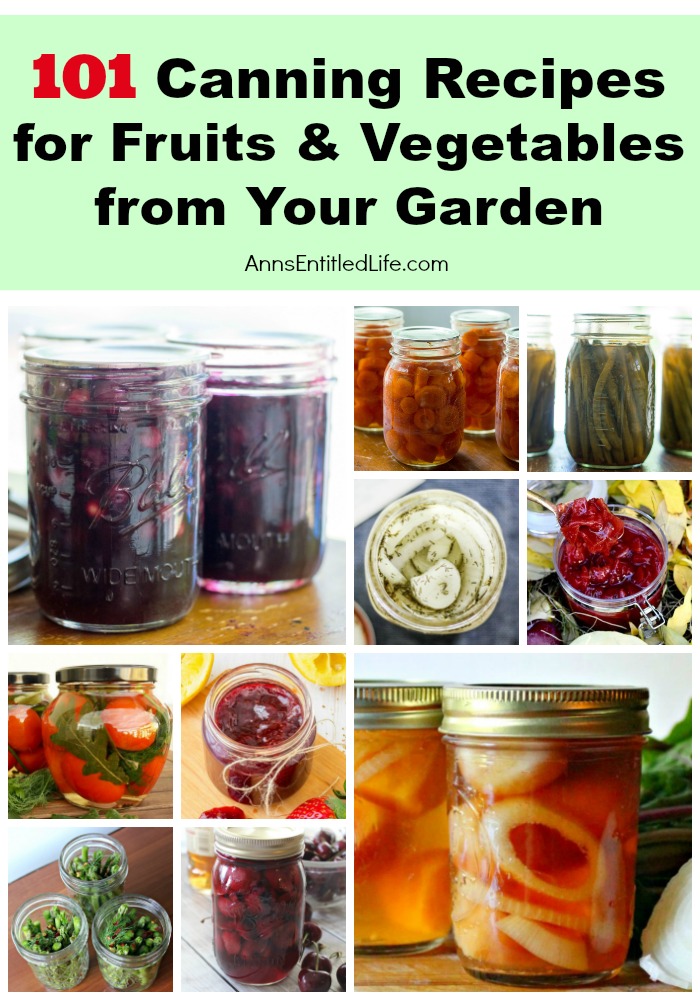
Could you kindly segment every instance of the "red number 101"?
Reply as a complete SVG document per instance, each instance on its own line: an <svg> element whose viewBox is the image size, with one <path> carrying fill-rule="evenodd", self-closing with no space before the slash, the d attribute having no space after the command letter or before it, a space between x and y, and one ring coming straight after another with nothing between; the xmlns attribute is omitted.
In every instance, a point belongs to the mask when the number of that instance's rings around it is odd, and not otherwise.
<svg viewBox="0 0 700 1000"><path fill-rule="evenodd" d="M75 98L82 99L94 98L102 92L107 81L107 71L102 61L92 54L80 54L72 57L65 63L62 73L62 80L66 93ZM34 89L34 98L60 98L62 89L56 84L56 54L47 53L34 60L33 67L39 72L39 83ZM135 98L136 92L130 81L131 55L122 53L117 55L108 62L107 66L113 73L113 83L108 92L110 98ZM84 84L81 78L81 71L84 67L87 72L87 78Z"/></svg>

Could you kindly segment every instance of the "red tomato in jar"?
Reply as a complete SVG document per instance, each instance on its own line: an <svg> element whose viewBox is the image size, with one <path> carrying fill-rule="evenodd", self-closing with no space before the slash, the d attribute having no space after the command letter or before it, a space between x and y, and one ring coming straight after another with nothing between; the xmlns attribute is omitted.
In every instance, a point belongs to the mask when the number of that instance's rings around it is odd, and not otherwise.
<svg viewBox="0 0 700 1000"><path fill-rule="evenodd" d="M85 762L70 752L62 754L61 764L62 772L69 789L89 801L101 804L109 804L118 802L126 791L126 784L119 784L103 779L100 773L84 775Z"/></svg>
<svg viewBox="0 0 700 1000"><path fill-rule="evenodd" d="M30 705L9 705L8 726L8 744L17 751L33 751L40 747L42 738L41 717Z"/></svg>
<svg viewBox="0 0 700 1000"><path fill-rule="evenodd" d="M108 735L114 746L124 751L138 751L146 749L154 743L158 732L158 723L153 713L144 708L141 700L133 696L123 696L110 699L107 706L100 714Z"/></svg>
<svg viewBox="0 0 700 1000"><path fill-rule="evenodd" d="M17 763L14 756L12 752L8 751L8 771L11 770L17 766Z"/></svg>
<svg viewBox="0 0 700 1000"><path fill-rule="evenodd" d="M23 770L27 773L32 773L47 766L47 760L43 748L40 747L34 750L25 751L18 754Z"/></svg>
<svg viewBox="0 0 700 1000"><path fill-rule="evenodd" d="M159 778L165 764L167 757L166 755L156 757L142 765L141 772L142 776L142 780L140 784L130 783L129 788L130 792L140 795L146 795L154 786Z"/></svg>

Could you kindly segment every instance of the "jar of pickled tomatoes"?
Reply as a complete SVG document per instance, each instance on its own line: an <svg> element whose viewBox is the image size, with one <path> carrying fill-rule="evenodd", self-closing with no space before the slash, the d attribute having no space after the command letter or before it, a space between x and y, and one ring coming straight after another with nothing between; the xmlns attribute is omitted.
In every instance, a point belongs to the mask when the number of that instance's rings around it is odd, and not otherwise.
<svg viewBox="0 0 700 1000"><path fill-rule="evenodd" d="M392 339L391 359L384 376L383 401L384 440L391 454L404 465L420 468L433 468L449 462L457 453L462 442L465 400L465 378L459 362L459 339L452 331L439 327L405 327L395 332Z"/></svg>
<svg viewBox="0 0 700 1000"><path fill-rule="evenodd" d="M505 343L505 334L511 324L507 313L494 310L461 309L451 313L451 326L460 336L461 351L460 360L465 377L466 405L464 429L468 434L480 436L494 433L495 425L497 374Z"/></svg>
<svg viewBox="0 0 700 1000"><path fill-rule="evenodd" d="M44 673L10 672L8 676L8 770L15 769L23 773L31 773L47 766L42 744L41 717L51 698L49 692L49 675Z"/></svg>
<svg viewBox="0 0 700 1000"><path fill-rule="evenodd" d="M592 984L616 974L626 959L632 928L641 752L648 726L648 692L640 688L477 686L445 687L442 725L447 751L453 930L459 956L466 971L476 978L509 987L570 988Z"/></svg>
<svg viewBox="0 0 700 1000"><path fill-rule="evenodd" d="M433 685L358 681L355 685L355 948L362 953L406 954L433 949L447 937L450 927L449 869L444 762L444 750L438 730L441 719L441 687Z"/></svg>
<svg viewBox="0 0 700 1000"><path fill-rule="evenodd" d="M241 983L254 986L273 985L286 979L301 957L305 902L305 879L302 861L305 834L286 827L239 827L215 829L216 858L212 871L214 949L217 962L224 973Z"/></svg>
<svg viewBox="0 0 700 1000"><path fill-rule="evenodd" d="M497 383L495 430L496 443L504 456L517 464L519 457L519 329L515 328L507 331L506 338L505 353L498 370Z"/></svg>
<svg viewBox="0 0 700 1000"><path fill-rule="evenodd" d="M382 399L384 372L390 360L390 350L393 333L402 327L404 322L403 313L397 309L382 307L356 307L354 311L354 427L361 430L381 432L383 424Z"/></svg>

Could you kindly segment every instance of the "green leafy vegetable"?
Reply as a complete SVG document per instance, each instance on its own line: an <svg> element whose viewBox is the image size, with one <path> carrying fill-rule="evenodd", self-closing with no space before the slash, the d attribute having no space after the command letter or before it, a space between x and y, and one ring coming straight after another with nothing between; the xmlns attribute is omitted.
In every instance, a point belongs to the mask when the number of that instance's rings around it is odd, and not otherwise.
<svg viewBox="0 0 700 1000"><path fill-rule="evenodd" d="M344 782L342 790L338 789L333 790L334 794L326 799L327 804L334 812L337 818L342 819L346 819L346 782Z"/></svg>
<svg viewBox="0 0 700 1000"><path fill-rule="evenodd" d="M52 799L57 797L58 791L49 769L45 767L30 774L19 773L8 777L8 819L18 819L25 815L35 808L45 804Z"/></svg>

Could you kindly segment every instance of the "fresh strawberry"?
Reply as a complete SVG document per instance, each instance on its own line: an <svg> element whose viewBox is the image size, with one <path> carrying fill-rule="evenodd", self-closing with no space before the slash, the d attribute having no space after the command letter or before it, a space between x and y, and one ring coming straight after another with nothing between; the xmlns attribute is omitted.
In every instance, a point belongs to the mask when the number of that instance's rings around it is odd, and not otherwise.
<svg viewBox="0 0 700 1000"><path fill-rule="evenodd" d="M295 819L324 819L337 818L333 809L321 798L312 798L307 800L295 808L287 817Z"/></svg>
<svg viewBox="0 0 700 1000"><path fill-rule="evenodd" d="M201 814L199 818L216 819L242 819L246 818L245 813L239 807L218 807L207 810Z"/></svg>

